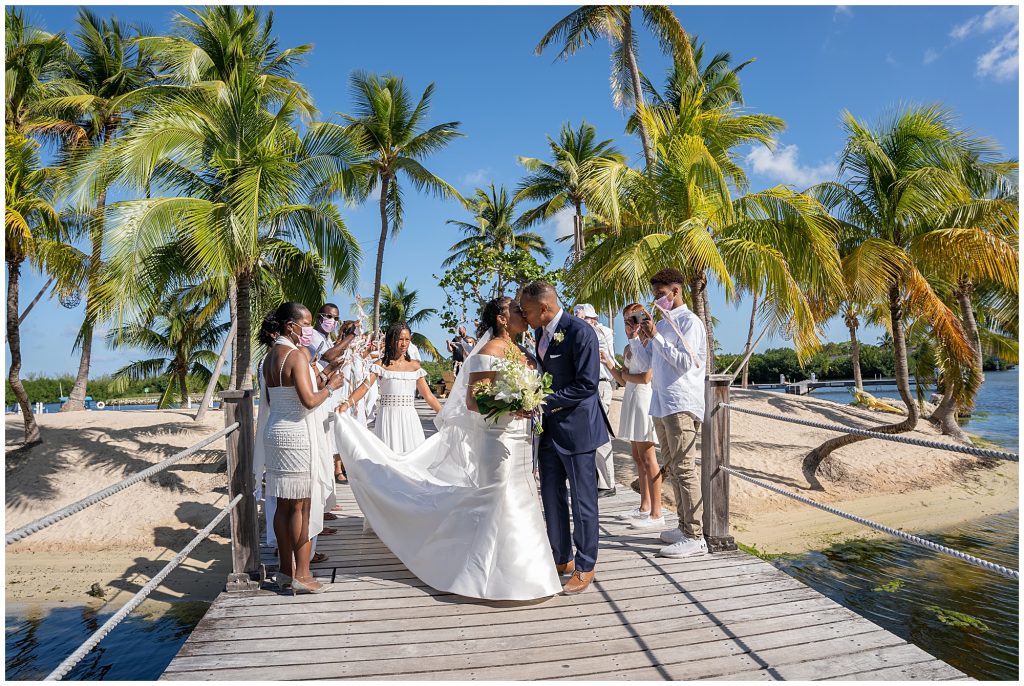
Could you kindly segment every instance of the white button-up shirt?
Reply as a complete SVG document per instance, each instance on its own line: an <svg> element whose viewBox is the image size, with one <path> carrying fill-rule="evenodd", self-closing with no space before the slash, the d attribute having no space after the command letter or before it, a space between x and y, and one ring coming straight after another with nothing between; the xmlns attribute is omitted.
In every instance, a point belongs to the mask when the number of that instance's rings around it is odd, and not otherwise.
<svg viewBox="0 0 1024 686"><path fill-rule="evenodd" d="M541 335L541 341L538 341L538 357L546 357L547 351L550 346L553 342L553 337L564 312L561 308L548 324L544 328ZM541 345L545 346L542 354L541 349Z"/></svg>
<svg viewBox="0 0 1024 686"><path fill-rule="evenodd" d="M615 360L614 345L614 331L610 328L598 323L594 327L598 337L599 349L610 359ZM613 378L607 367L603 363L600 366L600 379L611 382Z"/></svg>
<svg viewBox="0 0 1024 686"><path fill-rule="evenodd" d="M631 340L632 351L638 362L646 369L652 369L652 398L649 414L653 417L664 417L684 411L698 421L703 421L705 409L705 378L707 359L707 343L706 330L702 322L684 303L667 314L685 339L685 346L671 324L664 317L656 326L656 336L643 346L638 338Z"/></svg>

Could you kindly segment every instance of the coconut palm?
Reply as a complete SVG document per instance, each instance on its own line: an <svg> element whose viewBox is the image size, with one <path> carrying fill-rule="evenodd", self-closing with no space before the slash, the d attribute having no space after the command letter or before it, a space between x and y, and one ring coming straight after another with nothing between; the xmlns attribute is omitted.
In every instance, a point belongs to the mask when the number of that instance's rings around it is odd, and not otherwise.
<svg viewBox="0 0 1024 686"><path fill-rule="evenodd" d="M403 279L392 288L385 284L381 288L381 323L384 331L394 323L404 323L410 327L412 342L434 360L440 359L441 355L433 343L422 334L415 332L415 328L436 315L438 310L431 308L417 309L418 291L407 289L407 280Z"/></svg>
<svg viewBox="0 0 1024 686"><path fill-rule="evenodd" d="M913 106L900 109L872 128L846 112L843 117L848 139L840 160L840 174L847 174L846 184L828 183L814 189L848 230L855 233L857 244L844 259L843 269L853 302L873 303L888 310L890 331L894 347L896 384L909 413L905 420L873 429L878 432L897 433L915 428L920 412L910 390L906 326L913 319L925 320L947 359L969 366L974 353L958 316L943 299L935 284L964 276L973 279L1016 284L1017 274L1016 249L990 231L955 220L958 208L979 208L963 180L968 173L1006 175L1007 165L988 161L996 151L992 144L955 128L952 113L938 106ZM821 461L836 449L865 438L846 434L823 443L806 457L804 473L813 475Z"/></svg>
<svg viewBox="0 0 1024 686"><path fill-rule="evenodd" d="M396 235L402 227L404 218L401 181L405 179L419 190L433 193L436 197L456 199L465 204L464 200L453 186L423 166L422 161L431 154L443 150L454 139L463 135L458 130L459 122L447 122L424 128L435 85L429 84L415 106L402 78L391 75L382 76L358 71L351 76L351 88L354 101L354 114L341 114L347 123L346 129L367 153L367 159L355 167L356 177L368 180L367 187L374 184L379 192L380 231L375 269L372 330L377 331L380 320L380 297L384 252L388 234Z"/></svg>
<svg viewBox="0 0 1024 686"><path fill-rule="evenodd" d="M125 28L115 17L105 21L86 8L79 11L71 49L63 66L64 93L43 99L36 104L39 110L65 123L69 131L77 130L67 141L66 154L73 158L90 146L102 147L114 138L135 109L145 102L144 93L156 77L154 60L134 43L138 33ZM95 204L78 220L90 243L89 270L84 281L86 316L74 346L81 348L79 369L68 399L61 411L83 410L88 380L95 320L89 314L91 301L103 267L102 253L107 189L99 185L96 189Z"/></svg>
<svg viewBox="0 0 1024 686"><path fill-rule="evenodd" d="M118 327L108 332L107 339L113 349L128 347L140 349L156 356L132 362L113 373L115 380L121 383L161 376L167 376L167 386L159 402L160 409L166 407L178 396L183 407L187 402L188 395L187 380L190 375L206 383L214 376L210 368L217 356L213 350L231 326L230 322L218 323L203 305L187 306L178 297L170 297L163 300L140 321Z"/></svg>
<svg viewBox="0 0 1024 686"><path fill-rule="evenodd" d="M575 130L564 123L557 142L548 136L551 162L529 157L518 157L519 161L530 173L520 182L513 202L535 202L539 204L523 213L516 223L528 227L550 218L560 211L571 208L574 212L574 253L581 253L585 247L584 209L597 212L614 223L617 219L617 206L618 182L625 165L625 158L615 147L611 140L597 141L596 129L583 120Z"/></svg>
<svg viewBox="0 0 1024 686"><path fill-rule="evenodd" d="M28 396L20 380L21 356L19 309L18 305L21 269L26 263L55 279L59 290L67 292L85 271L85 256L67 243L67 232L53 203L56 190L56 171L51 168L40 168L38 153L38 143L17 132L13 127L6 127L5 135L5 256L8 272L7 311L7 338L11 354L8 378L22 412L24 420L24 443L29 444L42 440L33 416Z"/></svg>
<svg viewBox="0 0 1024 686"><path fill-rule="evenodd" d="M538 43L535 52L539 55L550 45L557 43L563 46L557 57L566 59L583 47L591 45L595 39L605 38L612 47L612 71L611 82L613 101L617 108L637 109L645 103L636 45L637 41L632 14L634 7L641 13L642 21L657 37L664 51L672 55L674 61L683 65L693 73L697 73L689 38L671 8L664 5L613 5L608 6L583 6L573 11L553 26ZM648 171L654 166L656 152L651 133L641 124L638 128Z"/></svg>
<svg viewBox="0 0 1024 686"><path fill-rule="evenodd" d="M516 219L516 204L504 186L497 188L492 183L488 189L477 188L469 206L476 223L465 222L458 220L447 220L447 224L454 225L468 235L450 247L451 254L441 265L448 268L468 258L475 249L486 248L502 254L518 251L550 260L551 252L542 236L525 228ZM498 273L497 292L504 292L503 274Z"/></svg>

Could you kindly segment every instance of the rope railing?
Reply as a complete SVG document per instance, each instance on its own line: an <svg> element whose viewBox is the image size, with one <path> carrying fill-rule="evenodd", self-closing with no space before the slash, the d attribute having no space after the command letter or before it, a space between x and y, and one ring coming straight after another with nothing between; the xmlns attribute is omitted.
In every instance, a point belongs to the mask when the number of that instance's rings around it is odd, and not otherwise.
<svg viewBox="0 0 1024 686"><path fill-rule="evenodd" d="M748 482L797 501L885 533L923 548L950 556L977 567L996 573L1013 580L1020 580L1019 571L979 558L963 552L905 532L838 509L834 507L821 503L755 478L733 468L722 465L719 469Z"/></svg>
<svg viewBox="0 0 1024 686"><path fill-rule="evenodd" d="M111 617L82 644L45 678L45 680L61 680L105 637L139 605L151 592L157 588L168 575L186 559L195 547L209 536L216 527L235 507L242 500L244 493L238 493L205 528L201 531L141 589L116 613Z"/></svg>
<svg viewBox="0 0 1024 686"><path fill-rule="evenodd" d="M155 465L148 468L89 496L31 522L6 534L6 545L10 545L42 530L113 495L118 492L150 477L239 428L239 422L234 422L197 443Z"/></svg>
<svg viewBox="0 0 1024 686"><path fill-rule="evenodd" d="M1000 460L1019 461L1018 454L990 449L967 446L874 431L841 425L782 416L777 413L767 412L739 406L729 403L719 403L716 407L724 407L734 411L775 420L825 430L851 434L922 447L937 449Z"/></svg>

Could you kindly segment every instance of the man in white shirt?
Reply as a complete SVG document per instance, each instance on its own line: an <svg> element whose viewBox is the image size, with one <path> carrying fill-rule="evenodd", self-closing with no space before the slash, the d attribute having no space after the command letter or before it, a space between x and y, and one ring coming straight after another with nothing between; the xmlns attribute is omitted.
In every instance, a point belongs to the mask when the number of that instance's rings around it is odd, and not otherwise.
<svg viewBox="0 0 1024 686"><path fill-rule="evenodd" d="M414 361L421 361L421 355L417 347L411 342L408 347L407 353L410 359Z"/></svg>
<svg viewBox="0 0 1024 686"><path fill-rule="evenodd" d="M613 447L611 441L596 449L596 461L598 476L598 498L615 495L614 459ZM594 328L598 338L600 352L610 359L614 359L614 334L613 330L599 323L595 308L590 304L584 303L576 305L574 312L576 316L586 321ZM601 364L598 388L599 399L607 415L610 409L613 391L613 380L609 370Z"/></svg>
<svg viewBox="0 0 1024 686"><path fill-rule="evenodd" d="M650 409L661 448L667 478L672 484L676 498L679 528L663 532L660 539L667 544L659 553L668 557L689 557L708 553L702 530L702 505L700 491L700 474L696 471L694 446L704 414L705 404L704 399L707 350L706 330L701 320L685 304L682 297L685 278L678 270L668 268L660 271L650 279L656 307L663 316L657 325L648 317L641 323L639 331L640 344L634 344L633 351L638 361L652 369L652 399Z"/></svg>

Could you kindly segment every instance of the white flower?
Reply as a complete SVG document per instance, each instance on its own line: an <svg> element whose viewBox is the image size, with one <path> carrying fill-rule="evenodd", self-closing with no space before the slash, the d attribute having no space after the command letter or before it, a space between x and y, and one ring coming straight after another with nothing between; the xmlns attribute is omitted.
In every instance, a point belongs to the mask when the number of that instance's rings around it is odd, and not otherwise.
<svg viewBox="0 0 1024 686"><path fill-rule="evenodd" d="M562 343L565 337L564 332L561 331L554 334L552 338L553 341L556 345Z"/></svg>

